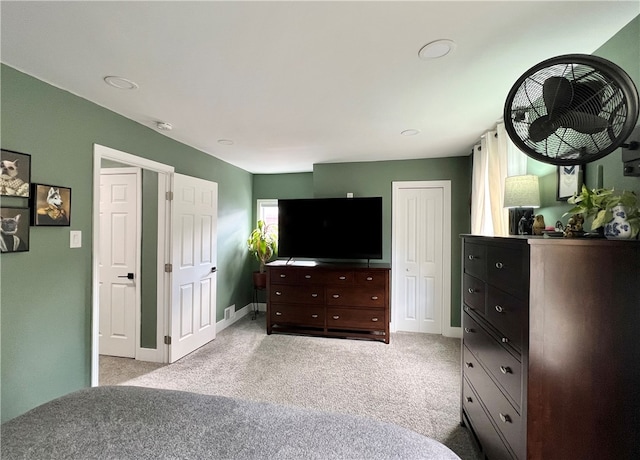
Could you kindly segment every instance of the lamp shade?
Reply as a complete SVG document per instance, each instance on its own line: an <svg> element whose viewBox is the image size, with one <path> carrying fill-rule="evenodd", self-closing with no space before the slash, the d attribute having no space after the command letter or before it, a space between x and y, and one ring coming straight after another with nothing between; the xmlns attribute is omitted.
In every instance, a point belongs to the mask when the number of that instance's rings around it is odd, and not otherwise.
<svg viewBox="0 0 640 460"><path fill-rule="evenodd" d="M540 195L539 190L538 177L534 175L507 176L505 180L504 197L504 207L508 208L521 207L536 208L540 207Z"/></svg>

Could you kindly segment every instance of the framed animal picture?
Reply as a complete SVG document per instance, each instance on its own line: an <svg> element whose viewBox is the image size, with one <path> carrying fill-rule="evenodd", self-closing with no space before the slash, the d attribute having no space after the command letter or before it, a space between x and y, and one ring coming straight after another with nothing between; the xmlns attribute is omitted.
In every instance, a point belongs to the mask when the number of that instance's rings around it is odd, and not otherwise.
<svg viewBox="0 0 640 460"><path fill-rule="evenodd" d="M31 224L35 226L70 226L71 218L71 189L66 187L44 184L32 184L32 209Z"/></svg>
<svg viewBox="0 0 640 460"><path fill-rule="evenodd" d="M20 208L0 207L0 253L24 252L29 250L29 208Z"/></svg>
<svg viewBox="0 0 640 460"><path fill-rule="evenodd" d="M30 197L31 158L30 155L3 149L0 149L0 196Z"/></svg>

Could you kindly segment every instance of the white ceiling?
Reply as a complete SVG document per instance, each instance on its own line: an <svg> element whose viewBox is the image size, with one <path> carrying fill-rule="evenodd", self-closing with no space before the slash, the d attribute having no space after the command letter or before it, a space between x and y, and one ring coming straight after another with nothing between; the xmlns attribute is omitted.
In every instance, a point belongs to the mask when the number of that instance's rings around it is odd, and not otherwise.
<svg viewBox="0 0 640 460"><path fill-rule="evenodd" d="M541 61L562 53L592 53L640 12L640 1L393 2L267 2L219 1L197 2L1 2L1 62L155 129L156 120L171 123L174 129L163 134L254 173L310 172L314 163L390 160L468 155L474 143L501 118L504 101L512 84L526 70ZM456 41L456 51L439 60L421 60L417 53L425 43L444 38ZM110 74L134 80L140 87L132 91L111 88L102 79ZM413 137L399 134L407 128L421 131ZM220 145L220 139L232 140L234 145Z"/></svg>

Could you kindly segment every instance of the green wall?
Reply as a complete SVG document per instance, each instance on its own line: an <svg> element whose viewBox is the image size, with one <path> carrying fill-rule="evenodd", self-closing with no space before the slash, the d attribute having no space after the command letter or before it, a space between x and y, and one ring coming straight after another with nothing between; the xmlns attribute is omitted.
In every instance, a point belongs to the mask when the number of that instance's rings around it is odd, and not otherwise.
<svg viewBox="0 0 640 460"><path fill-rule="evenodd" d="M32 158L32 181L72 187L72 228L31 227L30 252L0 255L1 349L1 418L6 420L53 398L90 385L91 307L91 261L93 145L96 143L176 167L176 172L217 182L219 186L217 321L223 319L223 309L233 304L240 308L251 301L251 265L244 243L252 225L252 174L171 139L151 129L3 65L1 69L1 140L3 148L29 154ZM83 231L83 248L69 249L69 229ZM3 206L16 206L16 200L3 199Z"/></svg>
<svg viewBox="0 0 640 460"><path fill-rule="evenodd" d="M607 59L616 64L626 71L635 83L636 87L640 87L640 16L638 16L597 50L593 54ZM585 185L590 188L597 188L597 171L600 164L603 169L603 187L634 191L640 197L640 177L623 176L622 149L618 149L612 153L601 159L586 165L585 170ZM527 167L528 173L539 176L541 192L541 207L537 212L545 217L546 225L551 225L560 219L565 224L568 218L561 216L572 207L564 202L556 202L556 167L528 158Z"/></svg>

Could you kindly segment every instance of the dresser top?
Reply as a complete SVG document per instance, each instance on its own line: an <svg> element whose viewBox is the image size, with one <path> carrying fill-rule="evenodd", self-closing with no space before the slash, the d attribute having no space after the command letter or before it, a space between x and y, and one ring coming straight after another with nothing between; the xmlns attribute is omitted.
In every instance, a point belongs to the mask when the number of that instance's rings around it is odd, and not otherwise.
<svg viewBox="0 0 640 460"><path fill-rule="evenodd" d="M387 263L372 263L336 262L323 262L299 260L290 261L283 259L278 260L266 264L267 267L287 267L310 268L314 267L330 269L380 269L389 270L392 266Z"/></svg>

